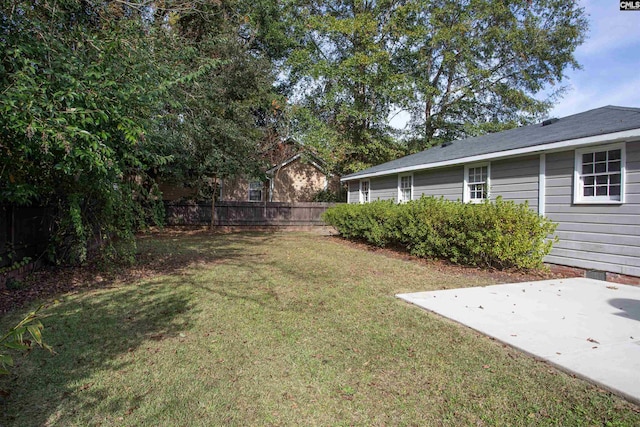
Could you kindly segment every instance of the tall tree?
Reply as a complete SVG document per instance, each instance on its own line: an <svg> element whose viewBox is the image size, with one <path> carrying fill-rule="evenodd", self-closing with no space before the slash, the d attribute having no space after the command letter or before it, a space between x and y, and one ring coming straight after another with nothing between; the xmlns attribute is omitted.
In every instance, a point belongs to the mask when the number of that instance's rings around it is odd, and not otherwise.
<svg viewBox="0 0 640 427"><path fill-rule="evenodd" d="M579 67L573 54L576 47L583 41L587 25L583 10L576 3L553 0L517 0L511 1L485 0L453 1L449 0L427 1L404 2L393 18L395 57L398 72L405 76L404 95L399 104L411 113L412 135L418 143L416 148L421 149L444 141L528 123L546 114L552 105L553 99L539 100L536 95L544 88L561 82L566 67Z"/></svg>
<svg viewBox="0 0 640 427"><path fill-rule="evenodd" d="M171 155L172 160L159 170L163 177L184 182L200 187L210 185L212 177L222 178L242 174L257 174L262 168L262 143L271 123L265 118L275 112L278 97L274 90L272 67L266 56L260 41L261 29L253 26L250 16L244 14L243 3L234 1L199 3L192 8L175 12L169 9L171 30L180 37L181 53L175 62L189 78L172 87L174 105L168 105L166 113L158 124L157 138L159 146L163 146L167 155ZM199 70L190 75L190 70Z"/></svg>
<svg viewBox="0 0 640 427"><path fill-rule="evenodd" d="M303 122L312 128L322 124L329 128L328 135L333 135L329 150L341 156L340 166L343 171L352 171L396 157L400 152L395 145L387 119L393 104L396 76L393 71L392 56L387 48L390 18L396 7L392 1L302 1L292 10L293 37L300 42L288 57L287 72L299 101L310 113Z"/></svg>
<svg viewBox="0 0 640 427"><path fill-rule="evenodd" d="M412 117L410 131L405 137L410 151L422 149L445 140L492 131L529 122L545 114L552 104L552 99L539 101L536 96L542 89L560 82L567 67L578 67L573 51L583 40L587 25L583 10L576 3L556 0L381 0L332 0L326 1L298 0L290 10L292 37L299 42L288 58L282 74L288 78L293 88L293 98L309 112L306 123L319 122L330 130L332 151L340 155L342 169L347 172L364 168L398 154L393 132L388 125L389 114L398 108L410 112Z"/></svg>

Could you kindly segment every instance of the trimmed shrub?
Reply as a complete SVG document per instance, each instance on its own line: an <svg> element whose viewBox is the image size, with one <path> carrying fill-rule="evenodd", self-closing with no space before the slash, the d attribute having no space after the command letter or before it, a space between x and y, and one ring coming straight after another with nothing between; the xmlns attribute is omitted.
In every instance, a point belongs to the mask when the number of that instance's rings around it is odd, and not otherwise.
<svg viewBox="0 0 640 427"><path fill-rule="evenodd" d="M420 257L445 259L458 264L501 268L533 269L542 267L544 257L550 252L554 240L546 238L555 231L556 224L530 210L527 204L519 204L509 201L505 202L499 197L493 202L488 201L482 204L467 204L449 201L442 198L423 198L402 204L396 204L391 201L378 201L366 204L343 204L328 209L323 216L324 221L335 227L344 238L364 241L379 247L390 245L404 248L412 254Z"/></svg>

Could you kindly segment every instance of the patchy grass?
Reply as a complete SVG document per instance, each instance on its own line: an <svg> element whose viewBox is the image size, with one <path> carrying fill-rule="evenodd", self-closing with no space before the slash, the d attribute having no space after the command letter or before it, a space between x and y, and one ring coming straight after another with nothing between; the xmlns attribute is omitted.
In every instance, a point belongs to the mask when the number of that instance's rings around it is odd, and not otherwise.
<svg viewBox="0 0 640 427"><path fill-rule="evenodd" d="M46 309L45 336L59 354L53 356L41 350L20 359L11 376L0 379L0 387L12 392L1 404L0 425L114 425L640 425L639 408L466 328L393 298L394 293L491 284L491 275L458 269L430 269L428 264L399 259L340 243L334 238L305 234L167 234L142 237L139 245L145 264L119 280L95 279L60 297ZM26 312L29 307L5 315L1 323L4 329Z"/></svg>

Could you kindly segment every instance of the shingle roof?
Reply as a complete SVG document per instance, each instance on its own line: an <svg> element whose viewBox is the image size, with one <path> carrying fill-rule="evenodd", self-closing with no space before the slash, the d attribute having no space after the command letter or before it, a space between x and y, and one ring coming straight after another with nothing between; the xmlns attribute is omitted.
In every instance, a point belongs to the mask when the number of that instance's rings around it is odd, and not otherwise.
<svg viewBox="0 0 640 427"><path fill-rule="evenodd" d="M640 108L606 106L562 118L548 125L537 124L525 126L501 132L455 141L449 144L430 148L424 151L369 168L343 177L343 181L354 179L364 175L376 174L382 175L386 170L393 174L398 169L408 168L455 160L492 153L506 152L511 150L600 135L640 128Z"/></svg>

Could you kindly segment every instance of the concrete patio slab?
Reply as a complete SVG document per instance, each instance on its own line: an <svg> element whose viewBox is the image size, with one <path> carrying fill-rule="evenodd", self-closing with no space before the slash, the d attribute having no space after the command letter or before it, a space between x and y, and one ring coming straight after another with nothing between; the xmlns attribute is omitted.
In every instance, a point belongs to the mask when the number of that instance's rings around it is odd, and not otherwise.
<svg viewBox="0 0 640 427"><path fill-rule="evenodd" d="M575 278L414 293L396 295L401 299L444 316L553 364L568 372L573 373L640 405L640 287L624 285L584 278Z"/></svg>

